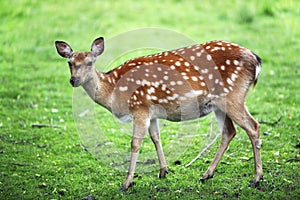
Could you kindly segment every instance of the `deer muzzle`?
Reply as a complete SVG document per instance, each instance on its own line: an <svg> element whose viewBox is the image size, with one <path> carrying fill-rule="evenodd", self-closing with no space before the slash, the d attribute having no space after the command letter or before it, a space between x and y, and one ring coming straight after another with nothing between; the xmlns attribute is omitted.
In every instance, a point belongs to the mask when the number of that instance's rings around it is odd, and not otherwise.
<svg viewBox="0 0 300 200"><path fill-rule="evenodd" d="M72 76L70 80L70 82L73 87L77 87L80 86L80 78L78 77L74 77Z"/></svg>

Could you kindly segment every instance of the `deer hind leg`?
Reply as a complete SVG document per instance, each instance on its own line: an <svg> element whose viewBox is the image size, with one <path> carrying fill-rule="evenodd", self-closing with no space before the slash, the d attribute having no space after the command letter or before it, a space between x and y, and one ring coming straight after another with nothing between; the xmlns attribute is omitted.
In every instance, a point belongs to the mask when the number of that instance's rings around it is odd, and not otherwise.
<svg viewBox="0 0 300 200"><path fill-rule="evenodd" d="M208 179L213 177L214 172L224 153L228 147L230 142L234 137L236 135L236 131L232 122L232 121L225 113L218 109L218 110L215 111L215 114L219 124L221 132L222 132L222 136L220 145L216 154L207 171L205 172L200 180L200 181L204 181Z"/></svg>
<svg viewBox="0 0 300 200"><path fill-rule="evenodd" d="M149 132L149 133L154 144L157 152L160 167L160 171L158 177L160 178L164 178L168 172L167 169L167 164L164 155L162 147L160 140L159 124L158 119L153 119L150 121Z"/></svg>
<svg viewBox="0 0 300 200"><path fill-rule="evenodd" d="M251 182L250 187L254 187L258 186L260 180L263 176L262 164L260 152L261 147L260 134L260 127L259 123L255 120L249 112L244 104L240 104L240 106L238 105L234 105L235 109L228 109L227 113L233 121L239 125L239 126L245 130L248 136L251 141L254 157L255 171L255 176L253 182Z"/></svg>

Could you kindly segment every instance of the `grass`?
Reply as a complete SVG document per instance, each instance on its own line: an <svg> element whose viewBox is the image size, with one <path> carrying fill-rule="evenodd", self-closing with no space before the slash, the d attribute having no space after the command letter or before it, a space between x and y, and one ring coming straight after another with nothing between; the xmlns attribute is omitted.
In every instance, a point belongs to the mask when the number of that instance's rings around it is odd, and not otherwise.
<svg viewBox="0 0 300 200"><path fill-rule="evenodd" d="M300 4L297 0L260 1L254 0L246 2L232 0L209 2L171 0L146 2L124 1L64 1L46 0L0 1L1 34L0 63L0 199L80 199L91 194L96 199L218 199L247 198L258 199L296 199L300 197L299 168L300 110L299 75L300 29L298 25L300 10ZM263 58L263 70L256 88L248 93L247 106L259 121L274 122L281 117L280 122L273 124L261 123L261 137L263 142L262 155L264 174L264 180L258 188L254 189L247 186L253 175L253 158L249 141L245 133L238 127L238 133L218 167L214 178L202 184L196 180L206 170L217 148L218 143L195 163L188 168L170 162L170 172L166 179L160 180L156 178L157 171L147 171L137 173L134 187L124 193L118 190L127 174L122 170L117 170L97 160L95 155L88 153L81 145L82 141L74 123L72 104L73 90L68 83L69 73L66 62L58 56L54 47L54 40L63 40L69 42L75 50L88 50L92 40L100 35L108 39L127 31L143 27L151 27L166 28L177 31L199 43L217 39L225 39L248 47ZM101 108L95 108L97 112L97 119L104 134L114 134L117 141L124 142L123 138L130 138L130 132L125 137L118 124L114 125L112 117ZM162 131L166 139L162 142L168 147L167 133L174 134L178 133L178 126L168 121ZM177 159L185 163L198 154L199 147L193 146ZM63 128L32 128L34 123L58 125ZM207 127L204 119L203 128L196 129L201 133L206 133Z"/></svg>

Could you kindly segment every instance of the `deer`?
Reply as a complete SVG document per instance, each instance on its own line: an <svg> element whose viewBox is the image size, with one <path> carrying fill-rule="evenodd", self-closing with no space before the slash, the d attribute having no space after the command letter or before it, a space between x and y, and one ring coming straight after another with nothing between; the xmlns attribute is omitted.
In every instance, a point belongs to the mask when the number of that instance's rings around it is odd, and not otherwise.
<svg viewBox="0 0 300 200"><path fill-rule="evenodd" d="M167 165L160 139L159 123L160 119L176 122L195 119L214 113L220 127L221 141L216 154L207 170L198 181L204 181L213 177L216 168L228 146L236 134L234 123L241 127L247 134L251 142L254 157L255 175L249 186L255 187L259 185L259 181L263 178L262 162L260 152L261 147L260 132L260 125L249 112L245 104L245 99L250 87L256 85L261 69L261 58L250 50L237 44L221 40L198 44L131 59L108 72L100 72L96 69L95 64L96 58L104 52L104 37L99 37L92 42L91 50L87 52L74 52L70 45L62 41L55 41L56 50L60 56L67 59L71 74L70 82L73 87L82 86L88 95L93 101L106 109L123 122L133 122L133 133L131 141L130 163L126 178L120 190L126 190L133 185L134 172L143 139L148 131L156 149L160 168L158 178L165 178L168 172Z"/></svg>

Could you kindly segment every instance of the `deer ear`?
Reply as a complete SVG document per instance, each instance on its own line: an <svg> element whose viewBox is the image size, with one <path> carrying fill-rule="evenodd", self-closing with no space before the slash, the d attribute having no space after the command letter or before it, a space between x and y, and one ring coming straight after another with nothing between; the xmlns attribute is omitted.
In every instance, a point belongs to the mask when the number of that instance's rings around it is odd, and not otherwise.
<svg viewBox="0 0 300 200"><path fill-rule="evenodd" d="M58 54L65 58L71 58L71 57L73 53L73 51L71 47L66 43L62 41L56 41L55 44Z"/></svg>
<svg viewBox="0 0 300 200"><path fill-rule="evenodd" d="M91 49L91 53L93 54L94 58L95 58L103 53L104 49L104 38L102 37L98 37L100 38L95 39L92 44Z"/></svg>

